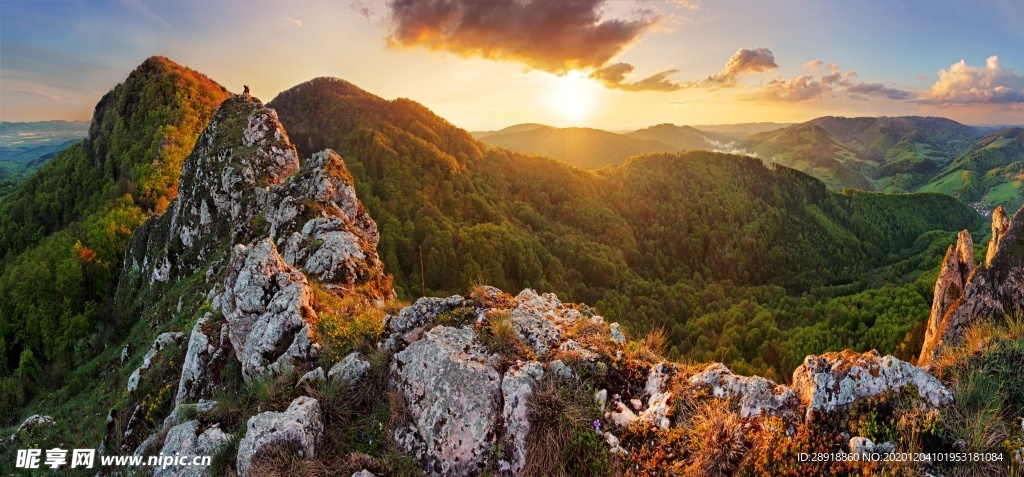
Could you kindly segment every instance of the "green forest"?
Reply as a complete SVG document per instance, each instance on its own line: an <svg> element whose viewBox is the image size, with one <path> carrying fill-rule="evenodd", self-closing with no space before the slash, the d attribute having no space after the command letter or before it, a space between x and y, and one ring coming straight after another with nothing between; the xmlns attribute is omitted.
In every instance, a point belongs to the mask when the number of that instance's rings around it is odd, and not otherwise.
<svg viewBox="0 0 1024 477"><path fill-rule="evenodd" d="M632 334L663 336L668 355L695 360L722 360L739 373L759 373L783 382L806 354L847 347L909 354L918 348L938 262L959 229L981 229L981 218L953 197L935 194L834 193L810 175L750 158L707 152L638 156L620 165L589 172L552 159L488 147L419 104L405 99L385 101L341 80L318 79L286 91L271 102L303 157L328 147L340 152L357 183L357 192L381 230L380 255L402 299L465 293L475 284L489 284L513 292L529 287L593 306L609 320L623 322ZM227 91L206 77L157 56L146 62L98 103L89 138L65 151L0 202L0 391L0 418L9 424L33 394L62 387L70 372L109 348L118 346L138 319L113 301L124 250L133 231L150 215L163 213L175 196L181 164Z"/></svg>
<svg viewBox="0 0 1024 477"><path fill-rule="evenodd" d="M116 346L135 317L120 315L112 300L120 272L119 263L133 231L151 214L164 212L176 193L181 164L227 91L205 76L160 57L152 57L136 69L124 82L105 95L96 108L89 138L58 154L55 159L0 201L0 369L0 417L5 421L36 393L61 386L67 375L109 346Z"/></svg>
<svg viewBox="0 0 1024 477"><path fill-rule="evenodd" d="M515 291L526 286L557 293L565 300L591 303L610 320L623 321L637 335L662 330L671 354L699 360L720 359L742 373L760 373L784 382L807 353L848 347L889 353L920 338L931 300L931 275L957 230L981 228L981 217L952 197L935 194L832 193L818 180L792 169L765 165L757 159L707 152L639 156L620 166L588 172L551 159L482 146L467 133L408 99L386 101L341 80L321 78L285 91L271 102L302 155L328 147L340 152L356 179L358 194L381 229L380 254L404 298L461 293L473 284L484 283Z"/></svg>

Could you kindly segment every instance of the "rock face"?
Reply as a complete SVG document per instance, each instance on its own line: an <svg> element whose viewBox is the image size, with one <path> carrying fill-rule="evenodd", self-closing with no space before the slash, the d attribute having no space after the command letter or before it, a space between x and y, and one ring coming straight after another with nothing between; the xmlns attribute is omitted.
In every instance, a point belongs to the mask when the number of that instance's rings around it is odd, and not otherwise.
<svg viewBox="0 0 1024 477"><path fill-rule="evenodd" d="M1004 315L1024 310L1024 214L1018 213L1008 222L1005 215L1000 209L993 213L992 238L989 244L985 264L964 275L958 275L964 269L959 260L955 266L952 262L959 257L964 257L968 253L960 251L963 246L971 245L968 232L961 232L955 253L946 255L936 286L936 294L931 315L928 322L925 339L918 362L922 366L928 366L943 348L960 344L965 328L979 322L1001 319ZM942 287L948 300L939 301L940 284L956 283L960 276L964 276L960 294L950 293L952 286Z"/></svg>
<svg viewBox="0 0 1024 477"><path fill-rule="evenodd" d="M168 314L145 310L147 304L160 303L167 291L186 289L189 295L184 301L199 318L191 329L174 400L175 410L212 397L214 390L228 384L224 371L238 363L245 381L308 362L318 356L318 346L313 339L317 316L312 306L315 282L327 292L343 295L358 287L360 295L377 300L395 296L375 249L380 236L374 223L356 197L353 182L341 157L328 149L301 161L274 112L249 95L236 95L223 102L183 163L177 197L163 215L149 219L130 239L117 292L118 301L126 310L141 303L140 315L158 325ZM267 442L290 440L304 452L312 452L322 421L317 403L296 400L288 412L258 415L240 462L246 461ZM122 409L130 417L122 440L131 452L148 432L140 396ZM181 424L169 420L164 431L177 429L175 445L195 445L211 436L193 432L190 437ZM162 334L130 383L133 388L146 378L146 365L169 337ZM218 427L216 422L203 422L205 432ZM269 428L292 421L291 427ZM177 314L185 313L178 299Z"/></svg>
<svg viewBox="0 0 1024 477"><path fill-rule="evenodd" d="M945 314L963 295L965 286L970 275L974 270L974 264L973 241L969 232L965 230L958 234L957 243L949 247L943 260L936 282L933 293L933 302L926 332L926 342L933 339L940 332L938 328Z"/></svg>
<svg viewBox="0 0 1024 477"><path fill-rule="evenodd" d="M160 454L165 455L198 456L211 456L230 441L230 436L217 427L210 427L200 432L200 425L198 421L192 420L170 428L166 436ZM152 477L197 477L208 475L208 469L202 466L172 466L165 467L153 467L151 473Z"/></svg>
<svg viewBox="0 0 1024 477"><path fill-rule="evenodd" d="M501 410L501 377L490 362L487 350L473 342L474 334L472 330L438 326L394 356L391 364L392 384L408 404L412 422L407 426L395 430L395 437L400 446L416 458L422 468L439 475L472 475L484 468L492 453L491 446L495 432L495 421Z"/></svg>
<svg viewBox="0 0 1024 477"><path fill-rule="evenodd" d="M394 430L394 436L400 447L415 458L426 472L433 475L479 475L492 461L497 464L496 472L511 477L521 473L527 460L526 443L530 432L529 405L535 386L549 375L571 380L580 379L574 369L557 358L548 362L542 357L565 352L587 363L598 358L598 350L589 345L572 340L568 335L573 326L589 325L601 335L597 340L612 348L618 346L601 317L586 317L573 306L563 304L553 295L541 295L526 289L514 298L496 289L485 288L480 298L450 297L445 299L423 298L386 320L387 336L380 345L396 351L389 365L389 386L402 396L408 407L409 423ZM505 358L489 349L481 339L477 326L493 312L507 316L526 353L537 353L540 359L516 359L502 372L498 369ZM466 309L471 321L460 328L434 324L439 317L459 308ZM663 381L655 377L654 401L664 396Z"/></svg>
<svg viewBox="0 0 1024 477"><path fill-rule="evenodd" d="M920 368L890 356L881 357L873 351L861 354L848 350L840 353L827 353L823 355L806 357L804 363L794 371L792 388L807 408L808 418L815 411L831 412L853 403L858 399L876 396L908 386L914 386L921 398L933 406L945 406L952 403L953 396L937 379Z"/></svg>
<svg viewBox="0 0 1024 477"><path fill-rule="evenodd" d="M253 460L263 452L277 446L286 446L292 448L301 457L313 457L323 431L323 419L318 401L309 397L302 396L294 400L285 412L264 412L249 419L245 436L240 440L237 458L237 469L242 477L248 476Z"/></svg>
<svg viewBox="0 0 1024 477"><path fill-rule="evenodd" d="M228 359L234 359L234 355L229 338L229 331L227 323L217 324L212 321L212 313L206 313L194 326L189 338L188 345L175 398L175 405L185 402L195 402L201 399L211 397L214 391L213 387L217 380L214 373L225 365Z"/></svg>
<svg viewBox="0 0 1024 477"><path fill-rule="evenodd" d="M312 332L310 324L316 322L316 314L310 304L312 293L309 283L300 271L283 260L271 240L265 239L250 247L236 245L233 250L225 282L225 291L221 300L222 310L227 321L230 339L246 380L316 356L310 336Z"/></svg>
<svg viewBox="0 0 1024 477"><path fill-rule="evenodd" d="M773 415L790 419L794 418L794 412L800 404L797 394L792 390L760 376L738 376L732 373L726 366L719 363L713 363L702 371L690 377L689 382L698 389L708 390L712 396L722 399L736 399L739 403L741 417L748 418L764 415Z"/></svg>

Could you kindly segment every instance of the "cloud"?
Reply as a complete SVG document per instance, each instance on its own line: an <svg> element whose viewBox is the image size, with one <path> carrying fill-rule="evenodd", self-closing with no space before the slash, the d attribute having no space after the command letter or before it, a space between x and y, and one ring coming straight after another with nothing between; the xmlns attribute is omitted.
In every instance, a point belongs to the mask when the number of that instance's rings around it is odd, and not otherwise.
<svg viewBox="0 0 1024 477"><path fill-rule="evenodd" d="M22 88L20 89L14 89L5 91L6 93L13 94L17 94L34 97L35 98L46 99L52 101L58 101L62 99L59 96L49 93L42 91L31 89Z"/></svg>
<svg viewBox="0 0 1024 477"><path fill-rule="evenodd" d="M620 62L596 70L591 73L590 78L602 83L606 88L627 91L673 91L681 89L681 85L669 79L670 75L677 73L678 69L667 69L637 81L627 83L625 77L636 68L628 63Z"/></svg>
<svg viewBox="0 0 1024 477"><path fill-rule="evenodd" d="M287 17L283 19L295 27L299 28L303 27L303 23L301 19L293 18L291 17Z"/></svg>
<svg viewBox="0 0 1024 477"><path fill-rule="evenodd" d="M741 48L729 58L723 70L710 76L699 84L715 86L735 86L740 75L748 73L760 73L770 71L778 67L775 61L773 53L768 48L756 48L752 50Z"/></svg>
<svg viewBox="0 0 1024 477"><path fill-rule="evenodd" d="M841 89L847 89L857 86L850 80L858 75L855 71L842 71L837 64L830 64L825 71L820 70L825 63L820 60L813 60L803 64L803 68L812 72L802 74L790 80L776 78L762 84L757 91L741 95L739 99L790 102L799 102L814 99L826 93Z"/></svg>
<svg viewBox="0 0 1024 477"><path fill-rule="evenodd" d="M939 70L939 80L917 100L921 103L940 105L993 104L1024 103L1024 76L1013 68L1001 66L997 55L987 58L985 67L969 67L964 60L955 63L947 70Z"/></svg>
<svg viewBox="0 0 1024 477"><path fill-rule="evenodd" d="M651 10L639 10L636 19L602 19L602 12L607 0L579 0L568 2L541 0L392 0L387 4L393 28L387 39L388 45L394 47L418 47L454 53L466 57L480 57L494 60L520 62L532 68L561 75L573 70L591 71L603 68L611 60L634 44L640 36L658 23L660 16Z"/></svg>
<svg viewBox="0 0 1024 477"><path fill-rule="evenodd" d="M866 100L865 95L871 95L884 97L888 99L904 101L914 98L915 94L911 92L887 87L881 83L859 83L848 86L845 91L851 94L851 99L859 99Z"/></svg>
<svg viewBox="0 0 1024 477"><path fill-rule="evenodd" d="M824 63L821 59L816 59L806 62L803 66L804 69L810 71L817 71Z"/></svg>
<svg viewBox="0 0 1024 477"><path fill-rule="evenodd" d="M764 48L747 49L741 48L729 58L724 68L719 72L709 76L705 80L686 82L677 82L670 79L670 75L678 73L678 69L665 69L643 79L633 82L626 82L626 76L634 70L634 66L630 64L621 62L609 65L596 70L591 74L591 78L599 81L608 88L629 91L674 91L686 88L703 88L730 87L735 86L740 76L747 73L765 72L777 68L772 52L768 49Z"/></svg>

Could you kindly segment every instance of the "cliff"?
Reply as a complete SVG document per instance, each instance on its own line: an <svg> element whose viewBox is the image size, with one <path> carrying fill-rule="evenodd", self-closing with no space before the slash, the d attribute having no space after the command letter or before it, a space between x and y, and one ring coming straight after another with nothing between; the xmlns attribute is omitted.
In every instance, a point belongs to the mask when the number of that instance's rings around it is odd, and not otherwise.
<svg viewBox="0 0 1024 477"><path fill-rule="evenodd" d="M918 363L923 366L933 363L942 353L963 343L964 335L970 327L983 323L1004 321L1009 317L1024 310L1024 269L1021 265L1024 257L1024 215L1018 212L1010 221L1000 205L992 215L992 234L987 249L985 262L975 267L971 234L965 230L960 233L955 247L951 245L943 261L936 284L933 305L927 326L925 340Z"/></svg>

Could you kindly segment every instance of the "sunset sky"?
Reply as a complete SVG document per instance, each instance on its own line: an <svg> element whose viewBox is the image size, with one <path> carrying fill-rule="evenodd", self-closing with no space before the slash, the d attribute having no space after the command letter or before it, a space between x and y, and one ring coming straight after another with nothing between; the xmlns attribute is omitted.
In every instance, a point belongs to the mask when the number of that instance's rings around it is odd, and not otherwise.
<svg viewBox="0 0 1024 477"><path fill-rule="evenodd" d="M430 0L361 1L61 0L39 1L0 0L0 120L88 119L97 100L147 57L159 54L204 73L237 93L248 83L253 94L267 101L283 90L317 76L340 77L384 98L407 97L422 103L455 124L471 130L494 129L525 122L624 130L661 123L706 124L761 121L796 122L820 116L939 115L972 124L1024 124L1024 2L1012 0L962 1L792 1L710 0L676 1Z"/></svg>

